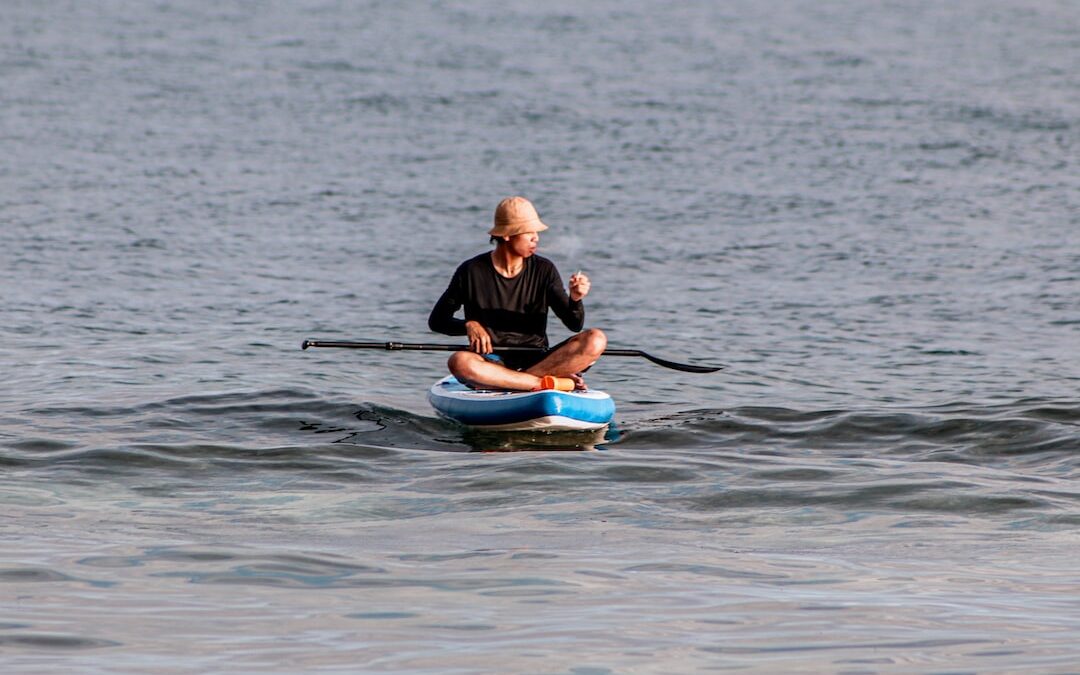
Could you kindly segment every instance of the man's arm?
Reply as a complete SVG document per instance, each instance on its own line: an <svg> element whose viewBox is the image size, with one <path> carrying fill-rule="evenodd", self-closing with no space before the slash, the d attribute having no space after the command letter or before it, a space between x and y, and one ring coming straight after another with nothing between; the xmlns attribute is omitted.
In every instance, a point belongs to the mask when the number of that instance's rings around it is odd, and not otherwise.
<svg viewBox="0 0 1080 675"><path fill-rule="evenodd" d="M577 300L572 300L562 285L561 278L557 270L552 269L552 277L548 289L548 304L568 329L574 332L580 332L584 326L585 311L582 299L584 294Z"/></svg>
<svg viewBox="0 0 1080 675"><path fill-rule="evenodd" d="M470 350L482 354L491 353L493 349L492 338L488 330L478 322L455 318L455 313L463 304L463 294L458 290L464 287L460 268L446 290L437 302L429 316L428 324L431 331L453 336L468 335Z"/></svg>
<svg viewBox="0 0 1080 675"><path fill-rule="evenodd" d="M460 336L467 334L465 319L454 318L455 313L461 308L463 301L458 292L461 286L459 282L460 269L455 274L447 288L434 306L429 316L428 325L430 330L447 335Z"/></svg>

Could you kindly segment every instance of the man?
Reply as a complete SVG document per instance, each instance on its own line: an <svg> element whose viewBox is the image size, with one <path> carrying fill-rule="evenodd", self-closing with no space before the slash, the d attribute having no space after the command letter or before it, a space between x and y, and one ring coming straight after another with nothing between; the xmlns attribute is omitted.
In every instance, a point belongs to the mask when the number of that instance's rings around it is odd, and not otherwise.
<svg viewBox="0 0 1080 675"><path fill-rule="evenodd" d="M448 363L451 373L460 381L475 387L531 391L541 388L545 375L572 379L576 388L586 388L580 374L597 360L606 347L606 336L598 328L582 331L585 315L582 299L590 292L590 280L580 272L570 276L569 295L563 287L560 275L552 261L535 254L540 232L549 228L540 219L533 205L524 197L510 197L500 202L495 212L494 225L489 234L496 247L461 264L430 314L429 329L443 334L468 337L469 349L453 353ZM549 350L546 329L549 306L568 329L579 333ZM536 347L538 351L506 351L498 355L501 363L485 356L507 346ZM464 305L464 320L453 316Z"/></svg>

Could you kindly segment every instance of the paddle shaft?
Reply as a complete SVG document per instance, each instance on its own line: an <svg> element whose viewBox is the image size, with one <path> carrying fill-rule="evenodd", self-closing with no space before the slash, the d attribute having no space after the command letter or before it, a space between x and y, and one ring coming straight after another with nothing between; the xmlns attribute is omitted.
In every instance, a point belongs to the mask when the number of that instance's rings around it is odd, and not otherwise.
<svg viewBox="0 0 1080 675"><path fill-rule="evenodd" d="M336 341L304 340L301 346L304 351L310 347L328 348L377 349L393 351L468 351L467 347L456 345L421 343ZM642 357L660 366L685 372L700 373L709 373L719 371L721 367L709 367L678 363L656 357L640 350L630 349L605 349L603 356L619 356ZM494 347L494 352L543 352L542 348L517 346Z"/></svg>

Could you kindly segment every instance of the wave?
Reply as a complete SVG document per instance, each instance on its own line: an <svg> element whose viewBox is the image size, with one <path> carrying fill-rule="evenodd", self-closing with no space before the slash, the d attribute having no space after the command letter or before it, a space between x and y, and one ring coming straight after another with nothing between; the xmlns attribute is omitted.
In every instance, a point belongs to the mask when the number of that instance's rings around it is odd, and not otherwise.
<svg viewBox="0 0 1080 675"><path fill-rule="evenodd" d="M626 427L624 444L690 447L764 447L797 451L811 450L833 454L891 456L912 461L951 461L965 463L999 463L1014 466L1071 460L1080 448L1080 403L1030 399L1006 404L986 405L959 403L925 408L803 411L770 407L743 407L684 411L662 417L641 419Z"/></svg>
<svg viewBox="0 0 1080 675"><path fill-rule="evenodd" d="M389 450L443 450L514 449L515 444L540 448L606 448L678 450L747 448L775 452L815 452L843 456L887 456L910 461L942 461L1018 466L1060 462L1069 466L1080 448L1080 403L1032 398L1003 404L956 403L931 407L809 410L759 406L692 409L654 417L617 415L617 425L601 434L500 433L470 430L436 417L384 405L323 396L306 389L272 390L191 395L120 406L80 405L44 406L25 411L20 424L7 425L11 439L2 445L0 464L17 465L91 457L185 463L219 457L308 455L315 445L323 452L335 444Z"/></svg>
<svg viewBox="0 0 1080 675"><path fill-rule="evenodd" d="M173 497L240 482L268 487L321 491L396 484L438 498L442 509L473 510L546 503L552 499L591 503L613 498L638 500L637 524L736 516L753 521L774 510L855 514L867 510L979 515L1019 514L1042 526L1075 526L1080 493L1075 487L1080 465L1080 403L1035 399L993 405L966 403L911 409L809 410L758 406L685 410L654 417L623 415L612 428L593 434L498 433L469 430L435 417L387 406L316 395L307 390L287 389L178 397L129 406L67 406L31 410L34 427L0 446L0 467L49 482L92 486L119 480L144 497ZM394 517L412 517L434 508L427 497L389 500L383 508ZM496 452L530 451L518 459L465 462L452 455L477 451Z"/></svg>

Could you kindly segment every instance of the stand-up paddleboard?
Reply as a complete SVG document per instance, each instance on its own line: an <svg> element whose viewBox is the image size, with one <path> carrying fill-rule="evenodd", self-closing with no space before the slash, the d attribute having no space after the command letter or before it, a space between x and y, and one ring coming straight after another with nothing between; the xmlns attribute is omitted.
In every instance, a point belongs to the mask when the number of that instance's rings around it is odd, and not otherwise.
<svg viewBox="0 0 1080 675"><path fill-rule="evenodd" d="M615 406L613 399L605 392L595 390L567 392L548 390L526 392L470 389L451 375L435 383L429 391L428 398L432 406L442 415L467 426L496 430L588 430L604 428L614 418Z"/></svg>

